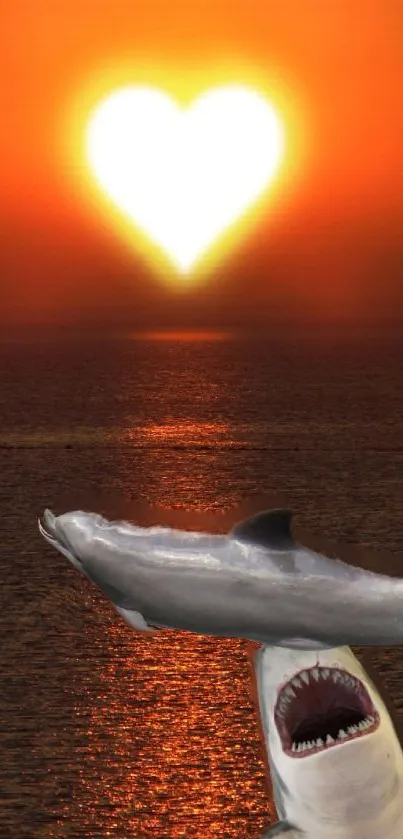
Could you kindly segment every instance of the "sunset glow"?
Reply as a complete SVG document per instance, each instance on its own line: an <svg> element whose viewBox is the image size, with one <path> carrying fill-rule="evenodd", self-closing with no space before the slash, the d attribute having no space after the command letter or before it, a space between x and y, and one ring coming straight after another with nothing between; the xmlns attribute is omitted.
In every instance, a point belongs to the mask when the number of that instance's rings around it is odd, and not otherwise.
<svg viewBox="0 0 403 839"><path fill-rule="evenodd" d="M257 92L240 85L230 85L208 91L197 98L189 109L181 109L165 92L144 86L132 86L116 91L104 100L90 117L86 137L86 151L89 164L100 186L130 220L168 254L181 274L187 274L220 234L237 220L270 184L280 163L284 147L284 134L280 120L271 105Z"/></svg>
<svg viewBox="0 0 403 839"><path fill-rule="evenodd" d="M323 323L369 322L403 316L402 265L403 192L400 187L403 71L401 56L403 15L401 3L384 0L363 0L279 3L272 0L238 0L233 6L213 0L191 3L180 0L153 0L135 5L119 0L69 0L68 4L22 1L5 5L2 23L2 106L6 122L0 138L0 166L2 245L1 316L5 323L104 324L136 330L251 329L288 321ZM272 133L264 172L255 118L242 118L214 100L221 116L215 123L210 96L235 88L254 95L258 110L282 137L278 147ZM140 90L147 94L146 118L136 119Z"/></svg>

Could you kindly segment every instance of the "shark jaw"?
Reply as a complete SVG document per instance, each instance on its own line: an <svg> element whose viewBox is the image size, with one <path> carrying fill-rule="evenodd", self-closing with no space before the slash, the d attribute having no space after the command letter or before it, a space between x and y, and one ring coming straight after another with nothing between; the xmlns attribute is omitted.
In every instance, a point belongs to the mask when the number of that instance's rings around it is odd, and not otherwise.
<svg viewBox="0 0 403 839"><path fill-rule="evenodd" d="M318 666L301 670L279 689L274 712L274 719L284 752L289 756L297 759L304 758L368 735L378 728L380 721L379 715L363 683L357 677L342 669Z"/></svg>

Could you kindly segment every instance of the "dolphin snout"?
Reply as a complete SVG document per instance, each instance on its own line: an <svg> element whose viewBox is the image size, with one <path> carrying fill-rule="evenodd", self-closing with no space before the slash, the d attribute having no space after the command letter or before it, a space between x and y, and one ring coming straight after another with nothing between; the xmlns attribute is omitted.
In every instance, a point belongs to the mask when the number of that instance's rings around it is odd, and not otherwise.
<svg viewBox="0 0 403 839"><path fill-rule="evenodd" d="M68 558L75 567L82 571L82 563L75 554L67 538L63 527L58 526L58 518L49 509L45 509L43 516L43 523L38 518L38 525L39 531L46 541L54 547L61 553Z"/></svg>
<svg viewBox="0 0 403 839"><path fill-rule="evenodd" d="M56 536L56 518L53 513L49 509L45 509L43 516L44 525L48 533Z"/></svg>
<svg viewBox="0 0 403 839"><path fill-rule="evenodd" d="M49 509L45 509L42 519L38 518L38 524L39 530L42 536L48 541L52 543L59 540L59 535L57 531L57 521L56 517Z"/></svg>

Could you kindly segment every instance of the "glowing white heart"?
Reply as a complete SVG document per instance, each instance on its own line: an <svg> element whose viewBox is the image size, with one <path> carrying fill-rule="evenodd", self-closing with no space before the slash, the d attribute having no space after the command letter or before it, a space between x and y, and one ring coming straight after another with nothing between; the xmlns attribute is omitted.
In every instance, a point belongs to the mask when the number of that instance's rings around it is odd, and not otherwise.
<svg viewBox="0 0 403 839"><path fill-rule="evenodd" d="M91 116L87 127L86 150L90 165L99 184L124 214L164 250L182 273L186 274L219 235L238 219L269 185L281 160L284 142L282 127L274 110L262 96L251 89L236 84L208 91L198 98L188 110L183 110L167 95L153 88L138 86L123 88L104 100Z"/></svg>

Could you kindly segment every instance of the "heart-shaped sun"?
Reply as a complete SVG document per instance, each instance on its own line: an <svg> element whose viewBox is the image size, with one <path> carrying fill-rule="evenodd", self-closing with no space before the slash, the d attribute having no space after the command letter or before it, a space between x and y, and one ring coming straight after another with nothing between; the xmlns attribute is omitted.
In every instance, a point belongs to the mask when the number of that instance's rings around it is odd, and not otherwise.
<svg viewBox="0 0 403 839"><path fill-rule="evenodd" d="M188 273L217 237L230 227L267 188L276 172L283 153L284 138L281 124L274 110L264 97L252 89L239 85L231 85L206 91L187 109L181 109L168 95L152 87L134 86L120 89L104 100L92 114L87 127L86 150L91 169L99 184L117 206L141 230L164 250L181 273Z"/></svg>

